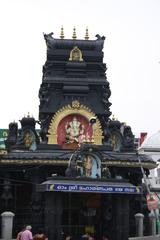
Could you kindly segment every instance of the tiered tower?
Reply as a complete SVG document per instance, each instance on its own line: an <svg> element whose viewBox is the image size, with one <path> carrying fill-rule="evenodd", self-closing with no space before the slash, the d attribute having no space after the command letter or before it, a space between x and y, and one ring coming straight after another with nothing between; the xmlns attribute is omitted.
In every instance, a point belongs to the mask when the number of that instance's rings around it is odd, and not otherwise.
<svg viewBox="0 0 160 240"><path fill-rule="evenodd" d="M43 141L48 141L47 136L50 123L56 112L60 109L74 101L78 101L80 105L84 105L93 111L98 118L103 129L110 115L111 115L109 98L111 93L110 90L109 83L106 78L106 65L103 61L103 48L105 37L96 36L97 40L89 40L88 29L86 29L85 40L80 40L76 38L76 31L74 27L73 39L64 39L64 34L62 30L60 39L54 38L52 33L48 34L44 34L47 46L47 59L45 64L43 67L43 78L39 93L40 102L39 111L39 118L42 128L42 132L41 134Z"/></svg>

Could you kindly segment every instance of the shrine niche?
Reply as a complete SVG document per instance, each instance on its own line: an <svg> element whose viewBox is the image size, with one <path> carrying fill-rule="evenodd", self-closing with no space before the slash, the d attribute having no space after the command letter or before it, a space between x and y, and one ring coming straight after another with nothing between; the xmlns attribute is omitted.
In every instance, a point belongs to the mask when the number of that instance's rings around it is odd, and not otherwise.
<svg viewBox="0 0 160 240"><path fill-rule="evenodd" d="M76 46L71 50L70 55L69 61L83 61L82 54L81 50Z"/></svg>
<svg viewBox="0 0 160 240"><path fill-rule="evenodd" d="M102 177L101 176L101 163L100 159L97 155L93 154L86 154L88 155L84 155L82 163L81 171L81 175L85 177L98 178Z"/></svg>
<svg viewBox="0 0 160 240"><path fill-rule="evenodd" d="M96 116L89 108L85 106L80 104L76 99L75 101L73 101L71 105L68 105L59 110L53 117L50 124L48 134L48 144L58 144L60 145L72 143L80 144L84 142L92 143L101 145L103 139L101 126L100 122L96 117ZM93 124L90 123L90 119L94 117L97 121Z"/></svg>
<svg viewBox="0 0 160 240"><path fill-rule="evenodd" d="M101 175L102 169L100 156L94 153L84 153L86 154L79 155L79 159L74 158L74 157L71 159L69 164L65 172L65 176L68 177L76 177L93 178L101 178Z"/></svg>

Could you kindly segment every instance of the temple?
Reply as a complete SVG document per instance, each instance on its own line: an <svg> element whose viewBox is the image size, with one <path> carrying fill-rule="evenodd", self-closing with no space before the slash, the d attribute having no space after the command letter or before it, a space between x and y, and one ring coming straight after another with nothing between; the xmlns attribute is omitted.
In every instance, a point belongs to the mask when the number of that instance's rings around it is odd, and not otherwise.
<svg viewBox="0 0 160 240"><path fill-rule="evenodd" d="M103 61L103 49L105 37L97 34L94 40L89 39L88 28L83 39L77 39L75 27L71 39L65 39L63 27L59 38L55 38L53 33L44 34L47 50L46 62L43 67L43 74L39 92L39 120L35 119L29 115L20 119L21 129L15 121L9 124L8 136L5 141L6 148L0 150L0 172L1 176L0 193L0 212L11 211L15 214L14 225L14 234L20 229L23 224L31 224L35 232L40 228L44 229L49 239L62 240L62 235L68 233L77 238L88 232L95 235L98 240L104 234L115 240L127 240L129 236L135 236L135 224L134 215L138 212L145 214L144 203L144 190L142 182L142 174L140 166L143 166L145 173L149 175L149 170L156 168L156 163L150 158L142 154L138 157L134 145L134 136L130 126L111 117L111 104L109 100L111 94L110 85L106 76L106 65ZM36 124L39 124L39 130L36 129Z"/></svg>

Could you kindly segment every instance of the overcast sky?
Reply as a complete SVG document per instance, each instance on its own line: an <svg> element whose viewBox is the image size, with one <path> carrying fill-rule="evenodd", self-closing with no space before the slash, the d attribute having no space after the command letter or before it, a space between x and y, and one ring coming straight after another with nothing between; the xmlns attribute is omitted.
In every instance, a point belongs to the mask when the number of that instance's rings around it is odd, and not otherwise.
<svg viewBox="0 0 160 240"><path fill-rule="evenodd" d="M17 121L29 112L38 120L38 108L39 102L38 93L42 78L42 66L45 62L46 56L46 47L42 32L49 33L54 31L54 37L59 38L61 25L64 25L65 38L71 38L74 26L76 26L78 38L84 38L86 25L89 27L90 39L94 39L97 33L106 37L104 48L104 61L108 66L107 75L112 94L110 98L112 112L118 120L125 122L132 127L132 131L137 134L140 132L154 133L160 129L160 33L160 0L57 0L0 0L0 103L1 109L0 124L0 128L7 128L9 123L14 120Z"/></svg>

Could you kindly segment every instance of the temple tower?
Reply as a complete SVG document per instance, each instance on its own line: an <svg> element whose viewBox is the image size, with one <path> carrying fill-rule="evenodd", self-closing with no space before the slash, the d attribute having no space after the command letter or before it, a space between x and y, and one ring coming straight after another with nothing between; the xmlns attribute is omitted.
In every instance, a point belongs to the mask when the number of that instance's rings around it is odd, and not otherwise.
<svg viewBox="0 0 160 240"><path fill-rule="evenodd" d="M47 60L43 67L43 77L39 92L40 103L39 110L39 118L42 128L41 134L43 141L48 141L47 135L49 130L49 126L52 119L58 110L76 101L80 104L91 110L98 118L103 129L110 115L111 115L109 98L111 94L109 84L106 77L106 65L103 61L103 47L105 38L98 35L96 35L96 40L89 40L88 31L86 28L86 35L84 40L80 40L76 38L75 28L73 34L73 39L64 39L64 35L62 31L60 39L53 38L53 33L47 34L43 34L47 45Z"/></svg>
<svg viewBox="0 0 160 240"><path fill-rule="evenodd" d="M53 33L43 34L47 47L47 54L46 61L43 67L43 74L39 92L40 103L39 108L39 121L35 120L29 113L20 120L21 127L15 122L9 124L8 136L5 142L6 150L0 152L0 171L1 175L0 186L0 211L11 211L15 213L15 224L14 237L19 229L20 224L28 222L32 225L35 232L41 227L45 228L48 238L62 240L61 232L65 232L78 237L85 232L89 232L95 235L98 240L104 234L108 234L110 239L119 240L127 240L129 236L134 236L134 214L143 210L143 188L141 166L147 176L150 169L156 168L156 163L149 157L142 155L138 156L134 147L134 136L130 126L111 117L109 97L111 93L109 83L106 76L106 65L103 61L103 49L105 37L97 34L95 40L90 40L87 28L84 40L78 38L74 27L72 39L64 39L64 31L62 27L60 38L54 38ZM35 129L37 121L41 125L40 130Z"/></svg>

